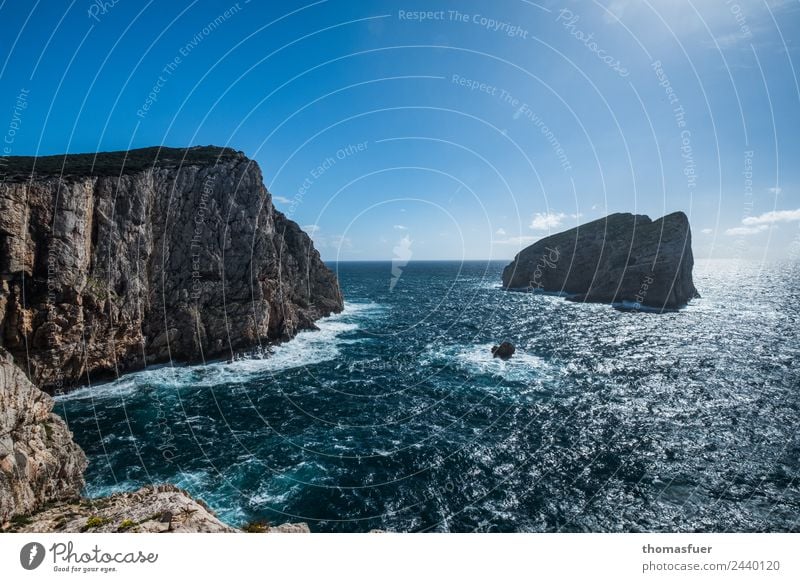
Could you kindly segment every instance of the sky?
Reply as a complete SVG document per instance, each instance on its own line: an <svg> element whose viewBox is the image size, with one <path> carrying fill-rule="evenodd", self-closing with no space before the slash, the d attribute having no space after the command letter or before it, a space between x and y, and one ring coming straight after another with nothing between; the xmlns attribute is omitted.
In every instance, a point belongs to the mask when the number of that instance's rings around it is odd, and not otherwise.
<svg viewBox="0 0 800 582"><path fill-rule="evenodd" d="M679 210L690 216L695 258L800 259L800 0L405 1L262 1L0 0L0 127L4 156L110 151L157 145L176 147L211 144L239 149L258 162L277 208L308 230L325 260L511 259L520 249L547 235L620 211L659 216Z"/></svg>

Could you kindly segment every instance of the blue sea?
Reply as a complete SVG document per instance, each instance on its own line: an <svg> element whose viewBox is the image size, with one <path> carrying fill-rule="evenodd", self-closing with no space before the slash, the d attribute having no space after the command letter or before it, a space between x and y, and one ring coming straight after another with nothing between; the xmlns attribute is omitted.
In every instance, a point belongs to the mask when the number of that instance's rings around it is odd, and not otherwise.
<svg viewBox="0 0 800 582"><path fill-rule="evenodd" d="M309 331L263 355L198 366L161 366L126 375L114 382L81 389L57 399L56 412L64 416L88 456L87 495L99 496L161 482L175 483L208 503L223 521L235 526L263 520L274 524L303 521L317 532L363 532L371 530L463 532L800 531L800 321L800 271L797 264L766 264L730 261L697 261L694 281L702 297L676 313L623 312L606 305L572 303L557 297L505 292L499 288L501 262L413 262L392 272L392 263L334 263L346 300L345 312L319 321L319 331ZM517 354L506 363L492 358L490 348L504 339L516 344Z"/></svg>

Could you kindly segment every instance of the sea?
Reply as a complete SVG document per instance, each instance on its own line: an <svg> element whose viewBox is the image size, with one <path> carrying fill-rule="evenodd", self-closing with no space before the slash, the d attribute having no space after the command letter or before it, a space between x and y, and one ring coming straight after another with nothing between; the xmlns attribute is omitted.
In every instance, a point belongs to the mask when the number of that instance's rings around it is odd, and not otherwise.
<svg viewBox="0 0 800 582"><path fill-rule="evenodd" d="M699 259L693 274L701 296L679 311L661 314L567 301L560 297L503 291L499 284L504 262L331 262L345 296L345 312L318 321L318 330L304 332L264 354L239 354L230 361L153 367L58 397L55 404L89 458L86 494L95 497L164 482L180 486L207 503L227 524L306 522L313 532L685 532L800 531L800 265ZM491 347L505 340L515 343L517 352L508 362L492 358Z"/></svg>

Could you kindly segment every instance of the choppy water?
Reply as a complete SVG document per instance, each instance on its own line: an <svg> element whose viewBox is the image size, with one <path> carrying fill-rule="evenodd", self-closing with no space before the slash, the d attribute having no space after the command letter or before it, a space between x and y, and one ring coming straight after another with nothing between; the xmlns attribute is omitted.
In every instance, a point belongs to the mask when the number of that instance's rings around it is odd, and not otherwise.
<svg viewBox="0 0 800 582"><path fill-rule="evenodd" d="M226 522L236 525L254 520L307 521L313 531L367 531L373 528L414 531L799 531L800 523L800 376L798 369L800 276L797 266L700 261L695 269L695 282L703 297L676 314L624 313L603 305L580 305L557 298L504 292L498 288L502 263L410 263L392 290L390 263L341 263L336 266L347 301L346 312L321 322L319 332L304 333L266 358L191 367L164 367L130 375L110 384L80 390L59 399L58 407L89 456L88 494L102 495L155 482L174 482L209 503ZM517 357L506 363L491 359L490 346L505 338L517 344Z"/></svg>

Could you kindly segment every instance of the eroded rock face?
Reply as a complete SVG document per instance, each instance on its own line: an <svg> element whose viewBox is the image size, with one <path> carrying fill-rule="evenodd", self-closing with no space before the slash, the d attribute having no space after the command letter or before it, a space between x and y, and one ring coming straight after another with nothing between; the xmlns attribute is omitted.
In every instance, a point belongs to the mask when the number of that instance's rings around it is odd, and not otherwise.
<svg viewBox="0 0 800 582"><path fill-rule="evenodd" d="M13 362L9 354L0 347L0 524L17 515L25 515L50 502L78 497L84 484L83 472L87 464L86 458L79 446L72 441L72 435L63 420L52 412L53 399L32 385L26 376Z"/></svg>
<svg viewBox="0 0 800 582"><path fill-rule="evenodd" d="M692 280L693 257L691 246L691 233L688 219L684 213L678 212L653 221L645 215L616 214L543 239L521 251L512 263L505 268L502 277L505 289L566 293L569 299L577 301L620 303L626 302L634 307L645 306L659 310L680 308L691 299L699 296Z"/></svg>
<svg viewBox="0 0 800 582"><path fill-rule="evenodd" d="M36 385L51 392L80 384L167 360L192 361L232 356L236 352L290 338L302 329L312 328L316 319L341 310L344 304L335 275L324 265L307 234L273 207L257 164L234 150L210 147L179 150L154 148L89 156L60 156L45 158L9 158L8 174L0 184L0 335L3 344Z"/></svg>

